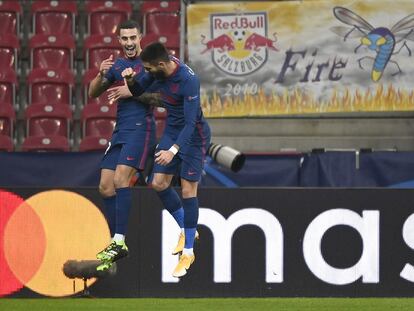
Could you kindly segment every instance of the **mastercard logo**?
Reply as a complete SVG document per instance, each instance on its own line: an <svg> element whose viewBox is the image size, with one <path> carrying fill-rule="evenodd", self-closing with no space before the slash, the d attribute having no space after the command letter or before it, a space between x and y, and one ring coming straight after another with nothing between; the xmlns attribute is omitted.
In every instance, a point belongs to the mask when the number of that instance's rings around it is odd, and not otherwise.
<svg viewBox="0 0 414 311"><path fill-rule="evenodd" d="M25 287L37 293L47 296L60 297L74 294L73 280L69 279L63 274L62 267L67 260L88 260L95 259L96 253L107 245L110 235L104 215L90 200L74 192L59 190L44 191L24 199L13 193L0 190L0 297L9 295ZM75 284L76 293L83 289L83 281L76 279ZM93 284L97 280L93 279L87 285Z"/></svg>

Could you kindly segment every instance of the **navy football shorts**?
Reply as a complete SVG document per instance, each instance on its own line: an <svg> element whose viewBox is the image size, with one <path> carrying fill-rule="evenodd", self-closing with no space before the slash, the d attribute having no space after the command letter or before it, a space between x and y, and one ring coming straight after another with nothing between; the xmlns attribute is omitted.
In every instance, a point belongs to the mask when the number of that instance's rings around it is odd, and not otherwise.
<svg viewBox="0 0 414 311"><path fill-rule="evenodd" d="M154 163L153 173L159 173L171 175L175 175L179 170L179 176L182 178L192 182L200 181L204 165L206 152L210 142L209 138L196 145L190 145L180 149L169 164L165 166ZM170 136L164 135L157 147L156 152L160 150L168 150L174 143Z"/></svg>
<svg viewBox="0 0 414 311"><path fill-rule="evenodd" d="M114 132L101 163L101 169L108 169L115 170L117 165L121 164L136 168L138 170L142 170L145 168L145 164L148 157L148 153L152 150L155 143L155 132L152 128L144 130L139 129L135 130L123 130Z"/></svg>

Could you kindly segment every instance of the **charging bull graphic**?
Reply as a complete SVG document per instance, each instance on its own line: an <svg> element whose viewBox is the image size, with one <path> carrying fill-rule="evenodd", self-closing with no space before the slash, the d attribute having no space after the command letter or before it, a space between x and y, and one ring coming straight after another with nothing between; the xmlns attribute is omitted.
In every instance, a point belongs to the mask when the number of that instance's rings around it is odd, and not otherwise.
<svg viewBox="0 0 414 311"><path fill-rule="evenodd" d="M266 63L268 56L268 50L276 52L278 49L276 45L277 39L276 33L273 33L273 38L267 38L267 17L266 13L247 13L242 15L230 14L214 14L210 16L211 30L211 39L207 40L205 35L201 35L201 43L205 46L201 54L211 53L213 62L219 69L230 75L240 76L250 74L258 70Z"/></svg>
<svg viewBox="0 0 414 311"><path fill-rule="evenodd" d="M209 41L205 43L205 37L203 34L201 43L205 44L206 45L206 49L200 53L203 54L212 49L217 48L220 53L222 53L226 51L234 50L235 48L232 38L226 34L224 34L220 36Z"/></svg>
<svg viewBox="0 0 414 311"><path fill-rule="evenodd" d="M245 49L253 50L255 51L259 51L261 47L266 47L271 50L275 51L279 51L278 50L274 45L274 44L277 40L276 33L273 34L275 40L272 40L255 33L251 34L246 40L245 45Z"/></svg>

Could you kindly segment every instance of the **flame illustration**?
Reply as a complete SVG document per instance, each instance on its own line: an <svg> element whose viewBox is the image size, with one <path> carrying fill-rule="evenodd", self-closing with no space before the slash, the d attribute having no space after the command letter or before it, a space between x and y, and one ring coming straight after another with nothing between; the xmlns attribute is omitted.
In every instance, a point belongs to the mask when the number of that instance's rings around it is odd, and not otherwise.
<svg viewBox="0 0 414 311"><path fill-rule="evenodd" d="M224 97L220 97L218 92L214 92L210 95L202 95L201 102L204 112L207 117L261 116L294 114L360 112L399 111L414 111L414 91L401 90L391 85L385 87L381 84L374 90L362 92L358 90L352 92L347 89L342 92L334 90L329 99L324 101L317 100L317 98L309 93L303 93L301 89L297 88L293 91L286 91L281 94L274 92L270 94L265 94L264 90L260 88L256 95L247 94L242 96Z"/></svg>

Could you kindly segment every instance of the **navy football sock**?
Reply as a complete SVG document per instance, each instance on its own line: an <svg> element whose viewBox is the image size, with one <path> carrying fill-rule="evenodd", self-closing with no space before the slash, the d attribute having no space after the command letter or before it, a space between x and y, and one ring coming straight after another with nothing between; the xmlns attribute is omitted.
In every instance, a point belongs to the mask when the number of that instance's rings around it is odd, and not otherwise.
<svg viewBox="0 0 414 311"><path fill-rule="evenodd" d="M111 236L112 238L115 233L116 215L116 197L115 195L110 197L105 197L103 198L105 209L106 218L107 220L110 231Z"/></svg>
<svg viewBox="0 0 414 311"><path fill-rule="evenodd" d="M129 215L130 210L132 203L131 188L127 187L123 187L125 188L120 188L116 189L116 224L115 233L124 235L126 234Z"/></svg>
<svg viewBox="0 0 414 311"><path fill-rule="evenodd" d="M179 226L180 228L184 228L184 211L183 207L180 207L179 209L171 213L171 214Z"/></svg>
<svg viewBox="0 0 414 311"><path fill-rule="evenodd" d="M171 187L169 187L164 190L157 192L158 195L162 202L164 206L173 217L181 229L182 228L184 227L184 209L183 209L181 200L176 191Z"/></svg>
<svg viewBox="0 0 414 311"><path fill-rule="evenodd" d="M198 201L197 197L183 199L184 217L185 239L185 243L184 248L193 248L195 235L198 219Z"/></svg>

